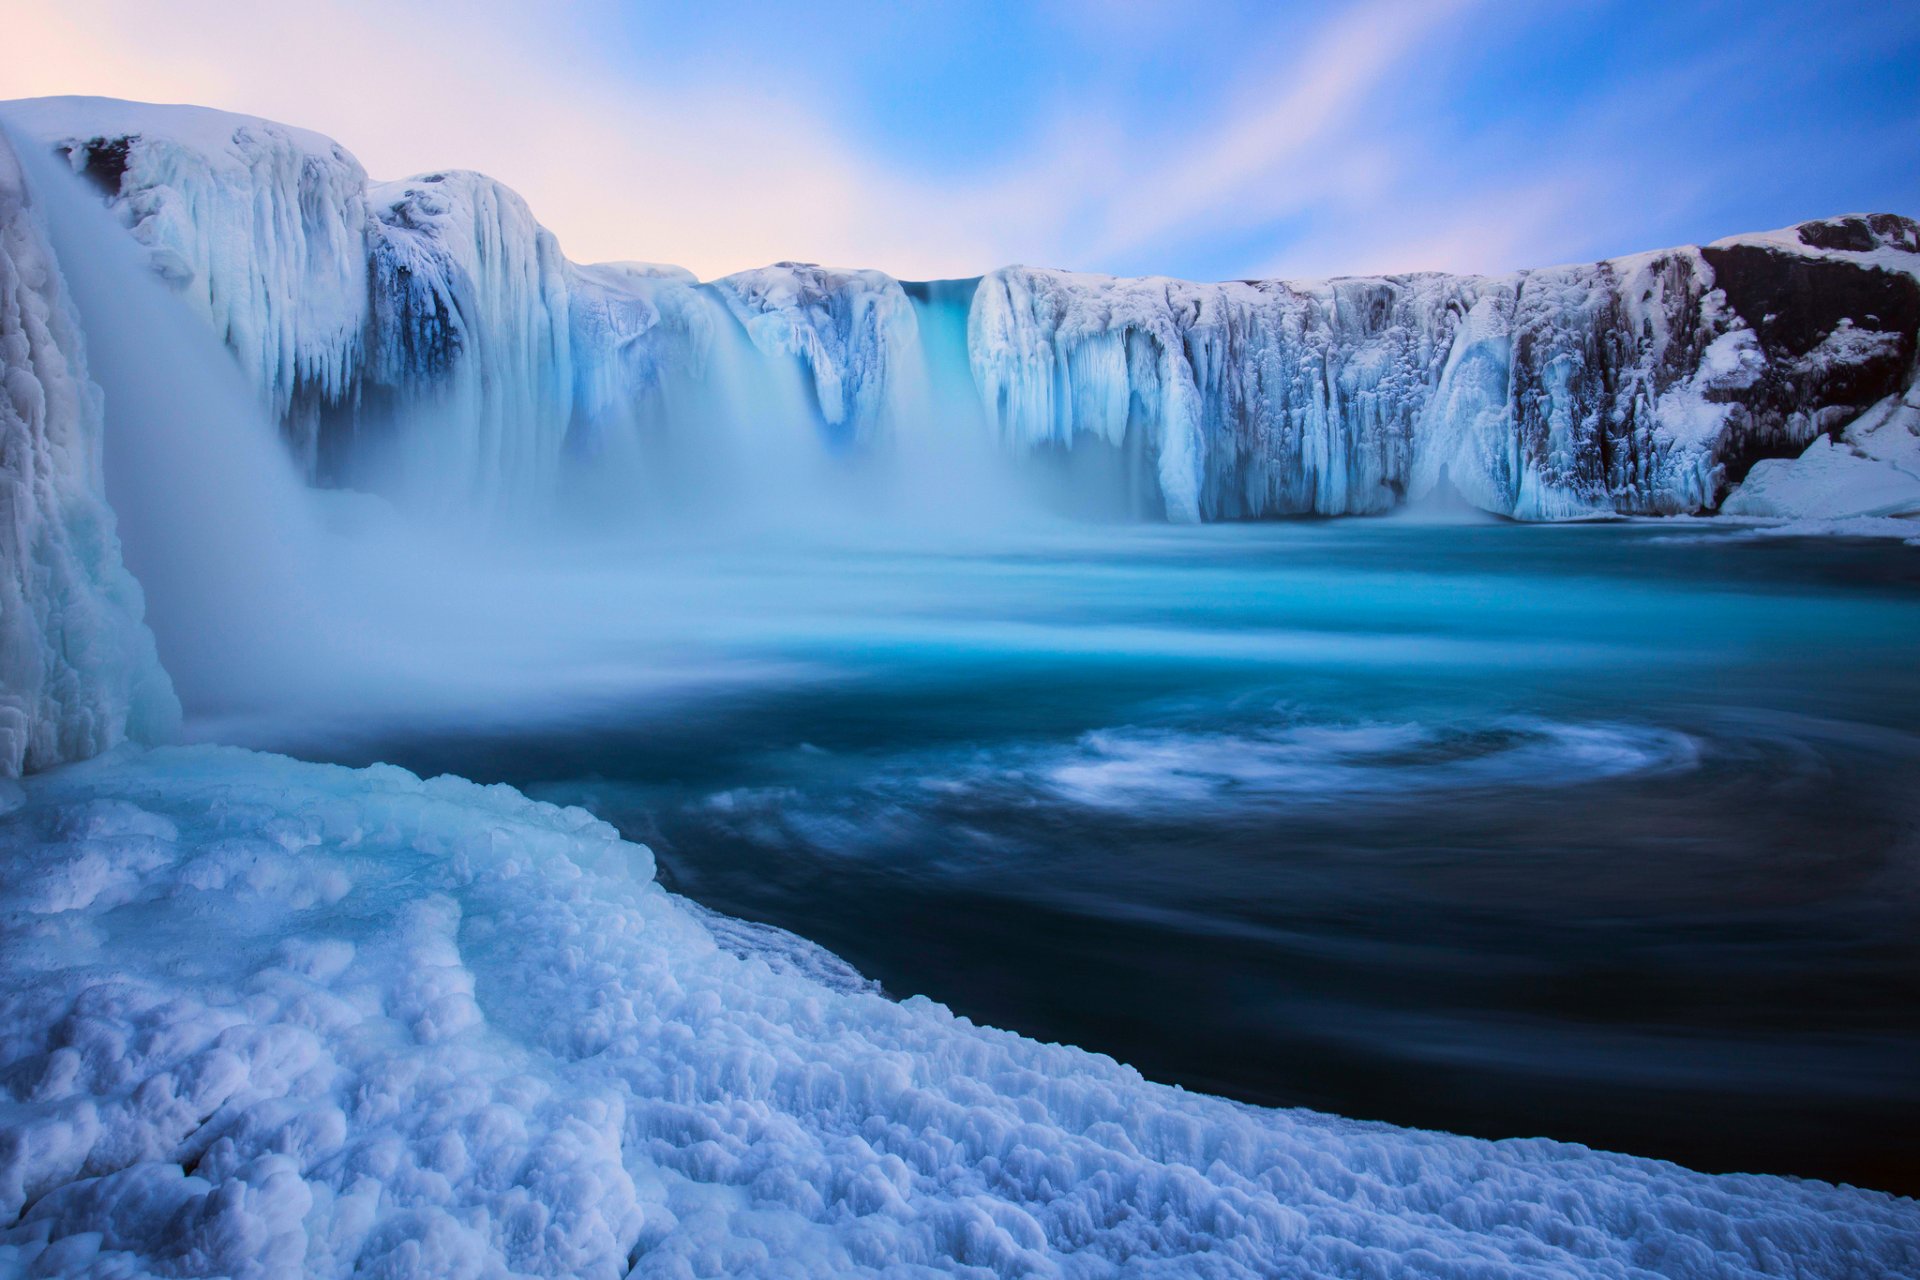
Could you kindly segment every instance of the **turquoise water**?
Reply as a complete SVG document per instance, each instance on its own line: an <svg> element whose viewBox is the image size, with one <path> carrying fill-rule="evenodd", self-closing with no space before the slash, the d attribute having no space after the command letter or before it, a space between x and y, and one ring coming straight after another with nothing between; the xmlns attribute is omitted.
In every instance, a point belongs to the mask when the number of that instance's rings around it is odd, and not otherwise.
<svg viewBox="0 0 1920 1280"><path fill-rule="evenodd" d="M585 805L655 849L667 885L719 910L783 926L828 945L897 994L926 993L979 1020L1112 1053L1153 1077L1243 1099L1494 1136L1546 1135L1718 1169L1779 1171L1920 1191L1920 787L1920 550L1897 543L1774 538L1692 522L1551 527L1348 521L1198 528L1093 527L996 545L674 550L672 590L645 588L646 601L681 624L647 642L703 678L622 686L618 620L554 664L599 662L615 674L532 714L271 735L262 744L354 763L376 759L517 784L544 798ZM611 614L632 604L605 584Z"/></svg>

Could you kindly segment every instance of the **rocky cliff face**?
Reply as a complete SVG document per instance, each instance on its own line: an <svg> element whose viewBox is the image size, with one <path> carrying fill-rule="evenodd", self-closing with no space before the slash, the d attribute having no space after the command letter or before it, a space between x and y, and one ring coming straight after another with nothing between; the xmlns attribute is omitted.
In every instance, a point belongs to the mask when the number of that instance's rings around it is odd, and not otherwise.
<svg viewBox="0 0 1920 1280"><path fill-rule="evenodd" d="M317 135L219 112L52 99L6 108L17 128L63 150L227 338L315 480L361 484L374 451L447 502L503 508L550 501L568 467L640 466L663 438L696 449L716 413L745 415L754 431L809 432L829 451L878 452L926 427L928 401L967 404L966 418L1014 454L1116 454L1126 465L1088 472L1133 488L1140 508L1178 521L1380 512L1446 488L1486 510L1526 520L1714 511L1759 460L1795 456L1912 383L1920 316L1920 230L1895 215L1850 216L1718 243L1494 278L1418 274L1310 282L1129 280L1019 267L997 271L969 289L910 290L883 274L786 263L704 285L670 268L571 265L518 196L479 174L444 173L370 187L353 157ZM966 374L928 383L927 329L967 331ZM723 381L767 389L751 405L717 384Z"/></svg>
<svg viewBox="0 0 1920 1280"><path fill-rule="evenodd" d="M1912 221L1883 216L1809 225L1811 241L1794 232L1493 278L1425 274L1296 284L1261 281L1203 285L1010 268L987 278L972 304L972 356L981 391L1002 433L1016 445L1070 447L1086 439L1150 452L1169 515L1190 519L1380 512L1448 483L1481 508L1528 520L1602 513L1666 514L1712 510L1757 458L1794 454L1911 381L1920 299ZM1847 250L1824 247L1832 226L1855 227Z"/></svg>
<svg viewBox="0 0 1920 1280"><path fill-rule="evenodd" d="M1803 442L1837 429L1875 403L1911 385L1920 320L1920 228L1911 219L1873 214L1806 223L1786 235L1717 244L1701 251L1730 310L1751 330L1766 364L1737 400L1744 413L1725 449L1731 478L1739 480L1758 459L1777 455L1779 439Z"/></svg>

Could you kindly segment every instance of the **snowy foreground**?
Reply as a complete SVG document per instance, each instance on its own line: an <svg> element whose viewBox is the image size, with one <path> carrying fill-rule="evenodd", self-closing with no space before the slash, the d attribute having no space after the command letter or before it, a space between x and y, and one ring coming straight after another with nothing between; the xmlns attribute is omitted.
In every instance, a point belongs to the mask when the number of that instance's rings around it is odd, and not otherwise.
<svg viewBox="0 0 1920 1280"><path fill-rule="evenodd" d="M1910 1276L1920 1270L1920 1205L1885 1195L1761 1176L1715 1177L1541 1140L1492 1143L1231 1103L1152 1084L1110 1059L974 1026L923 998L892 1004L823 952L775 930L716 920L652 882L652 857L582 811L531 802L509 788L308 764L230 749L123 750L9 786L0 832L0 1080L0 1273L35 1275L801 1276L944 1271L975 1275Z"/></svg>

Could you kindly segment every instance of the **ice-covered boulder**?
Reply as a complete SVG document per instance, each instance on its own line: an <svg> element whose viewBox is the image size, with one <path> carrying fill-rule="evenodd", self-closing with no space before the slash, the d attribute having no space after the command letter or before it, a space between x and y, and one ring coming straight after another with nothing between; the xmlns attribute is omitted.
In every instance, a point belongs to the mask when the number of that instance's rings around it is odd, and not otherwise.
<svg viewBox="0 0 1920 1280"><path fill-rule="evenodd" d="M509 788L308 764L232 750L196 748L121 754L30 779L0 823L0 1273L39 1275L779 1276L1654 1277L1892 1279L1920 1270L1920 1205L1884 1194L1765 1176L1718 1176L1542 1140L1491 1142L1236 1104L1151 1083L1111 1059L979 1027L922 998L893 1003L809 944L764 927L712 921L652 882L652 857L582 811L533 803Z"/></svg>
<svg viewBox="0 0 1920 1280"><path fill-rule="evenodd" d="M145 625L141 590L125 569L101 477L101 396L88 377L83 334L14 153L0 131L0 776L91 756L130 736L152 740L168 735L180 712Z"/></svg>

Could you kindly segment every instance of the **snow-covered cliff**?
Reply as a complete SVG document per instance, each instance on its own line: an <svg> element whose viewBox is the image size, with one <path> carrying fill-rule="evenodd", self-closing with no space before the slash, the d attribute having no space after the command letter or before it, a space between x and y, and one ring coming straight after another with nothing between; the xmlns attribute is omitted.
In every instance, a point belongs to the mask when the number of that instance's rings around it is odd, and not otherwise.
<svg viewBox="0 0 1920 1280"><path fill-rule="evenodd" d="M518 196L479 174L443 173L369 187L354 159L324 138L250 118L82 98L6 105L15 128L65 150L228 339L317 481L373 485L376 474L448 502L493 509L551 502L570 467L644 471L666 440L683 452L719 438L716 417L770 438L808 436L824 453L875 450L928 430L930 396L979 402L962 417L1013 453L1117 453L1127 464L1086 472L1136 490L1137 506L1179 520L1380 512L1446 487L1486 510L1527 520L1713 511L1759 460L1793 457L1912 383L1920 312L1920 231L1906 218L1857 215L1719 243L1497 277L1420 274L1295 283L1119 279L1015 266L966 290L909 288L882 274L785 263L703 285L673 269L571 265ZM965 324L968 377L955 386L929 384L929 332Z"/></svg>
<svg viewBox="0 0 1920 1280"><path fill-rule="evenodd" d="M1886 218L1837 220L1781 234L1495 278L1413 275L1294 284L1262 281L1199 285L1164 279L1126 280L1014 267L985 280L971 308L971 350L980 388L1005 438L1017 445L1073 446L1086 439L1149 451L1169 516L1178 519L1379 512L1448 482L1477 507L1523 519L1555 519L1605 512L1668 514L1712 509L1757 458L1791 453L1911 383L1920 303L1914 223ZM1836 245L1826 228L1858 228Z"/></svg>
<svg viewBox="0 0 1920 1280"><path fill-rule="evenodd" d="M0 132L0 776L90 756L128 737L162 738L178 717L178 707L144 622L141 590L124 568L102 481L100 394L89 379L83 337L14 151Z"/></svg>

